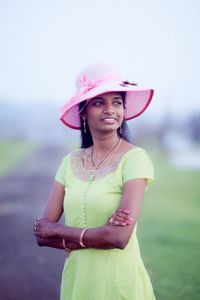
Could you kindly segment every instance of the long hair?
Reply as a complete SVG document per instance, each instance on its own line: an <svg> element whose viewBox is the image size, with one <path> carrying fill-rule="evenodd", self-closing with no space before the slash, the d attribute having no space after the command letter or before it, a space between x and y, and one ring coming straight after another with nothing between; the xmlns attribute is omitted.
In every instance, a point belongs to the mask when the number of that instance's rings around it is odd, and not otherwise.
<svg viewBox="0 0 200 300"><path fill-rule="evenodd" d="M87 122L85 122L85 129L87 130L84 130L84 125L82 117L86 110L87 101L85 100L79 104L79 108L80 114L79 112L80 117L81 131L81 148L87 148L93 145L93 141L90 129ZM117 129L117 132L118 136L125 140L125 141L130 142L130 141L127 123L124 119L123 121L120 128ZM119 93L122 97L123 105L125 109L125 101L126 93L124 92L119 92ZM85 131L87 132L84 132Z"/></svg>

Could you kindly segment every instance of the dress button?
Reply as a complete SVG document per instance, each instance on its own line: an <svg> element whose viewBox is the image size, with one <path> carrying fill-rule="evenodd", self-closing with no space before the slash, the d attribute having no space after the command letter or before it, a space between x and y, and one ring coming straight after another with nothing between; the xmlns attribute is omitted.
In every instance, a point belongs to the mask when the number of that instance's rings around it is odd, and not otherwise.
<svg viewBox="0 0 200 300"><path fill-rule="evenodd" d="M92 181L94 178L94 172L92 172L89 177L89 181Z"/></svg>

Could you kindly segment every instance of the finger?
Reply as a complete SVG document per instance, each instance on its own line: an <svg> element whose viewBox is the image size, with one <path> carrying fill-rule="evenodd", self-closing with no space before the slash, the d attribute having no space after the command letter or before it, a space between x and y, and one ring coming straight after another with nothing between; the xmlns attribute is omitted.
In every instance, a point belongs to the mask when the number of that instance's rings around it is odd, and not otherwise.
<svg viewBox="0 0 200 300"><path fill-rule="evenodd" d="M108 223L112 225L118 225L116 226L120 225L122 226L131 225L133 223L133 219L131 218L130 218L127 220L117 218L113 218L111 222Z"/></svg>
<svg viewBox="0 0 200 300"><path fill-rule="evenodd" d="M126 221L130 218L126 215L121 214L117 214L112 217L113 220L122 221Z"/></svg>
<svg viewBox="0 0 200 300"><path fill-rule="evenodd" d="M130 213L131 212L127 213L123 211L117 211L116 214L122 216L128 217L128 216Z"/></svg>
<svg viewBox="0 0 200 300"><path fill-rule="evenodd" d="M114 219L112 216L108 221L108 223L112 223Z"/></svg>
<svg viewBox="0 0 200 300"><path fill-rule="evenodd" d="M115 215L112 219L112 221L116 221L120 222L124 221L124 218L120 217L116 215L116 217Z"/></svg>
<svg viewBox="0 0 200 300"><path fill-rule="evenodd" d="M113 221L112 224L116 226L120 225L120 222L118 221Z"/></svg>
<svg viewBox="0 0 200 300"><path fill-rule="evenodd" d="M117 213L117 214L113 216L113 219L115 219L123 221L123 220L127 222L128 221L133 221L133 219L129 216L125 214L121 213Z"/></svg>
<svg viewBox="0 0 200 300"><path fill-rule="evenodd" d="M128 214L130 214L130 210L126 209L119 208L115 211L120 213L121 212L127 215Z"/></svg>
<svg viewBox="0 0 200 300"><path fill-rule="evenodd" d="M127 221L127 223L128 225L132 224L134 220L131 218L130 217Z"/></svg>
<svg viewBox="0 0 200 300"><path fill-rule="evenodd" d="M129 215L122 212L116 212L114 216L116 216L120 217L124 219L128 219L129 217Z"/></svg>
<svg viewBox="0 0 200 300"><path fill-rule="evenodd" d="M117 226L127 226L128 225L127 222L121 221L122 222L118 221L113 221L112 225Z"/></svg>
<svg viewBox="0 0 200 300"><path fill-rule="evenodd" d="M130 214L130 210L126 209L124 209L121 211L125 214Z"/></svg>
<svg viewBox="0 0 200 300"><path fill-rule="evenodd" d="M37 221L36 221L33 226L33 230L36 231L37 231L38 227Z"/></svg>
<svg viewBox="0 0 200 300"><path fill-rule="evenodd" d="M40 232L34 232L34 235L37 237L43 238L47 238L49 237L44 234Z"/></svg>

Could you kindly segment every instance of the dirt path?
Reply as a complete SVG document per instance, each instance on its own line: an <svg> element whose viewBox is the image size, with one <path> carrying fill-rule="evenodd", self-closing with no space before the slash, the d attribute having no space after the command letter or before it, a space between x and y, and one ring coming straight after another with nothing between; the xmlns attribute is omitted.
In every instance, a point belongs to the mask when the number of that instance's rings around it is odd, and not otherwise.
<svg viewBox="0 0 200 300"><path fill-rule="evenodd" d="M33 222L42 212L44 208L56 170L62 158L67 153L63 149L49 146L45 146L38 150L25 160L21 164L12 174L0 181L0 278L0 300L31 300L35 299L44 300L55 300L59 299L59 291L61 274L65 256L63 251L43 247L39 248L36 244L32 231Z"/></svg>

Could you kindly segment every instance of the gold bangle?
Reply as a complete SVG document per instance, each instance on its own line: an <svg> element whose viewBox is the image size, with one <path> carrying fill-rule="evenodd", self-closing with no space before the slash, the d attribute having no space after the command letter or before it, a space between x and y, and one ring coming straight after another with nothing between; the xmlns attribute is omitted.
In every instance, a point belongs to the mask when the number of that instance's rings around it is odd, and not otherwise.
<svg viewBox="0 0 200 300"><path fill-rule="evenodd" d="M62 242L64 250L68 253L69 252L71 252L71 249L67 248L66 244L66 240L63 238Z"/></svg>
<svg viewBox="0 0 200 300"><path fill-rule="evenodd" d="M85 248L86 246L83 242L84 235L85 233L88 229L86 226L82 231L80 235L79 242L79 243L81 246L81 247Z"/></svg>

